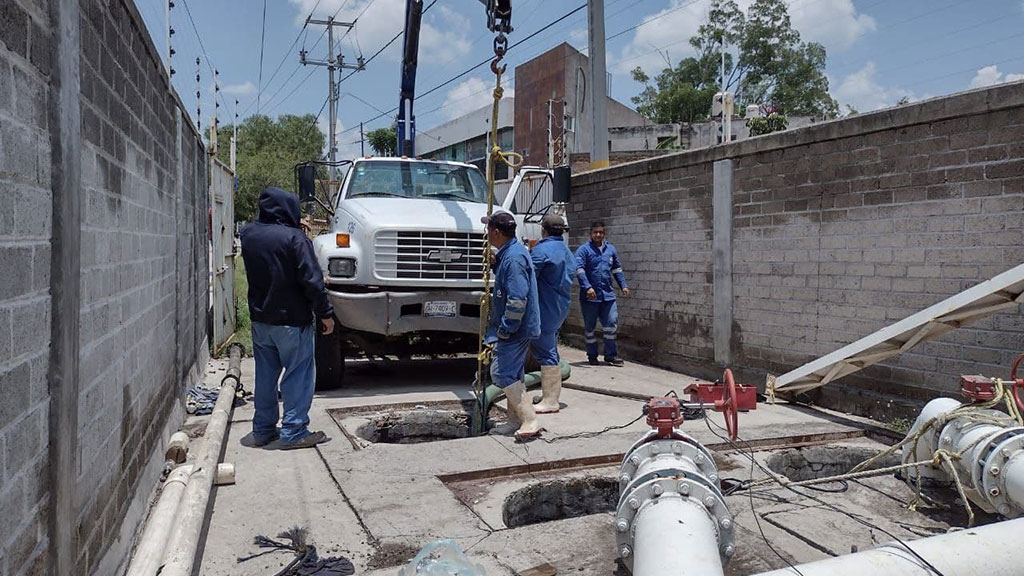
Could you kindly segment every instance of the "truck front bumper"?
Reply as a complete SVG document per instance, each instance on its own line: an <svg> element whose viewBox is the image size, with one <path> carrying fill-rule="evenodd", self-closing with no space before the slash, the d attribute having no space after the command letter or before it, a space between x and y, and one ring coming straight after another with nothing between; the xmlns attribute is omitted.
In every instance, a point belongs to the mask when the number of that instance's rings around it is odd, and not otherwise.
<svg viewBox="0 0 1024 576"><path fill-rule="evenodd" d="M389 336L428 331L453 332L476 334L479 330L480 302L483 292L471 290L438 290L403 292L387 292L357 293L328 290L328 296L334 308L337 319L343 328ZM455 315L450 317L434 317L423 315L427 302L455 302Z"/></svg>

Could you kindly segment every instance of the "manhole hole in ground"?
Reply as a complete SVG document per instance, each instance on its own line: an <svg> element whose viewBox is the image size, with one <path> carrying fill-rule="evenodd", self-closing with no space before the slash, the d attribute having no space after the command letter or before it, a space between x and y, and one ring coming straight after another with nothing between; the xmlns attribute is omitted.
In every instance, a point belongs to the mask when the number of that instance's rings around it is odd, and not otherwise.
<svg viewBox="0 0 1024 576"><path fill-rule="evenodd" d="M767 460L768 467L773 471L795 481L811 480L848 473L857 465L879 454L880 450L861 446L825 445L791 449L774 453ZM893 454L874 464L871 469L895 465L899 463L899 457Z"/></svg>
<svg viewBox="0 0 1024 576"><path fill-rule="evenodd" d="M619 496L619 487L617 481L612 478L591 476L580 478L553 480L530 485L509 495L503 506L503 520L505 525L511 528L555 520L609 512L615 509Z"/></svg>
<svg viewBox="0 0 1024 576"><path fill-rule="evenodd" d="M377 443L410 444L465 438L472 435L472 416L469 409L453 410L423 407L418 409L393 411L369 417L367 422L357 428L356 434L366 440Z"/></svg>

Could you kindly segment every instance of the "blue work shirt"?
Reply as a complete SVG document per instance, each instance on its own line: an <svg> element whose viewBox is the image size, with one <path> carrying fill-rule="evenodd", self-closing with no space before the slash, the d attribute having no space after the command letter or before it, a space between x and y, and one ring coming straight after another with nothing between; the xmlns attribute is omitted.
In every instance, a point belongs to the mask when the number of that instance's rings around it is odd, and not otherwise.
<svg viewBox="0 0 1024 576"><path fill-rule="evenodd" d="M565 244L561 235L542 238L534 247L531 254L536 276L538 289L541 333L552 333L558 331L568 314L571 298L571 291L576 263L575 257Z"/></svg>
<svg viewBox="0 0 1024 576"><path fill-rule="evenodd" d="M496 338L503 340L516 341L535 338L540 335L540 317L536 277L529 251L513 237L497 251L494 290L487 337L491 339Z"/></svg>
<svg viewBox="0 0 1024 576"><path fill-rule="evenodd" d="M610 243L606 242L598 246L591 241L579 247L576 252L577 267L576 274L581 288L580 297L581 301L611 301L617 299L611 282L613 276L621 289L627 288L626 281L616 249ZM596 291L596 300L589 300L585 294L590 287Z"/></svg>

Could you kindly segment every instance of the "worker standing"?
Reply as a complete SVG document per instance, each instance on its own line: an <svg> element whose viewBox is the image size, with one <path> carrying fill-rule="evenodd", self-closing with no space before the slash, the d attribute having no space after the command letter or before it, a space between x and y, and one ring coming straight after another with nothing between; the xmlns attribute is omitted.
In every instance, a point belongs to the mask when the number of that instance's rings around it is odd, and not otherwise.
<svg viewBox="0 0 1024 576"><path fill-rule="evenodd" d="M557 347L558 333L569 311L576 258L566 245L562 236L566 228L563 217L549 212L541 220L542 238L533 248L531 254L537 281L540 316L540 334L531 344L533 355L541 367L542 396L540 403L534 407L537 414L560 412L559 400L561 384L560 360Z"/></svg>
<svg viewBox="0 0 1024 576"><path fill-rule="evenodd" d="M490 373L493 383L503 390L508 403L509 421L506 427L495 430L498 434L513 432L518 440L540 435L541 429L537 422L533 405L525 399L525 364L527 351L532 340L540 334L540 319L536 279L529 251L515 238L516 222L508 212L499 212L482 220L487 226L487 232L489 243L498 249L494 263L495 274L492 305L485 344L494 346Z"/></svg>
<svg viewBox="0 0 1024 576"><path fill-rule="evenodd" d="M623 361L618 357L616 342L618 313L615 293L612 283L613 277L625 297L630 297L631 293L627 285L621 264L614 246L605 241L605 226L603 221L596 221L590 225L590 241L576 250L577 276L580 286L580 302L584 325L586 351L590 365L598 365L598 342L596 336L596 324L600 321L603 331L605 361L612 366L623 366Z"/></svg>
<svg viewBox="0 0 1024 576"><path fill-rule="evenodd" d="M279 188L272 187L264 190L258 199L259 211L258 221L243 228L240 234L242 254L248 276L248 301L251 317L255 363L254 414L252 436L255 446L264 446L280 438L282 449L311 447L327 440L325 432L308 430L309 414L315 387L315 331L318 326L323 334L331 334L334 328L333 309L327 298L323 276L311 242L301 230L299 202L296 196ZM280 432L277 427L279 415L278 400L279 377L284 409Z"/></svg>

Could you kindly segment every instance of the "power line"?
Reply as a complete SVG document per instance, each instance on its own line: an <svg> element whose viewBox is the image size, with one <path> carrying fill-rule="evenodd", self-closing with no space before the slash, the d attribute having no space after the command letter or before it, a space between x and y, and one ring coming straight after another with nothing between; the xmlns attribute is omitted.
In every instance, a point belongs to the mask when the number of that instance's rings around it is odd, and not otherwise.
<svg viewBox="0 0 1024 576"><path fill-rule="evenodd" d="M199 46L201 50L206 63L212 75L216 76L216 71L202 41L202 39L199 33L187 2L186 0L181 0L190 23L198 41ZM222 102L227 109L227 104L223 100L223 96L220 96Z"/></svg>
<svg viewBox="0 0 1024 576"><path fill-rule="evenodd" d="M262 23L261 44L259 64L259 74L257 100L257 114L259 114L260 108L260 97L262 93L262 79L264 52L266 15L267 1L264 0L263 4Z"/></svg>
<svg viewBox="0 0 1024 576"><path fill-rule="evenodd" d="M271 75L268 79L268 85L272 82L281 68L291 55L292 49L297 45L303 34L306 30L308 25L308 18L307 20L300 29L295 38L276 67ZM322 0L318 0L309 14L311 15L315 12L321 1Z"/></svg>

